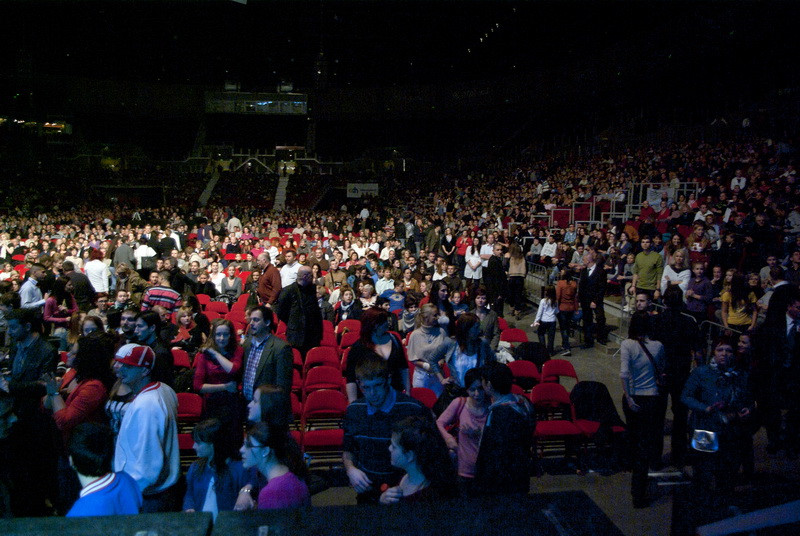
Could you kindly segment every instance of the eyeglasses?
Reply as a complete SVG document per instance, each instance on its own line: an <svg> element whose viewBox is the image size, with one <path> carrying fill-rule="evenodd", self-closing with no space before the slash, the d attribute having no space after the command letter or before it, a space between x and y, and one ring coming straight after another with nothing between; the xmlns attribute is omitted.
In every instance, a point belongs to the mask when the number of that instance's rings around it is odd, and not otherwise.
<svg viewBox="0 0 800 536"><path fill-rule="evenodd" d="M244 445L246 448L251 449L263 448L265 446L260 445L256 445L251 442L249 438L245 440Z"/></svg>

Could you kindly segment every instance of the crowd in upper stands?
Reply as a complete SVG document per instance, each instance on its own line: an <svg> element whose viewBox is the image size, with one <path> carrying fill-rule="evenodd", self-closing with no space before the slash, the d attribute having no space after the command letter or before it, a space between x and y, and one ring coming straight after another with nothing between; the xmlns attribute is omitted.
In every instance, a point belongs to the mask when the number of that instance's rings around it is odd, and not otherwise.
<svg viewBox="0 0 800 536"><path fill-rule="evenodd" d="M253 195L251 181L219 182L228 204L197 208L188 201L166 206L69 206L56 200L49 211L12 207L0 223L0 328L9 351L0 399L1 435L9 435L1 454L14 461L0 470L0 511L17 515L125 513L181 509L211 511L308 505L308 473L301 450L315 446L289 423L312 398L304 389L309 357L335 348L340 396L346 408L340 442L346 474L361 503L424 500L457 494L528 492L527 469L536 411L506 365L509 345L500 343L502 331L529 311L524 279L532 269L543 275L545 286L533 326L548 355L571 356L570 338L580 322L586 347L609 341L603 305L608 294L622 294L621 314L667 318L653 310L654 302L690 317L697 327L719 324L724 335L752 337L755 350L736 369L749 375L771 450L796 456L800 442L800 409L790 393L800 380L794 342L800 310L800 206L791 146L755 138L747 141L685 144L572 159L559 157L495 164L458 177L444 176L372 199L349 201L338 210L267 210ZM641 422L640 410L664 414L634 373L651 351L666 368L684 352L700 353L702 330L684 349L671 348L657 320L631 323L629 352L645 348L638 357L623 352L629 422ZM180 399L175 392L202 394L202 419L192 433L198 459L181 478L178 437ZM545 216L578 203L604 204L612 216L587 225ZM668 391L676 402L698 413L701 380L686 377ZM615 216L633 202L633 184L651 183L649 196L627 219ZM646 506L640 479L649 461L634 463L634 505ZM429 391L440 402L438 428L422 394ZM119 510L103 510L103 496L117 494ZM785 347L768 350L766 341L782 332ZM746 441L737 443L737 452L746 457ZM647 458L645 442L632 450ZM563 345L554 349L557 324ZM259 422L243 435L244 421Z"/></svg>

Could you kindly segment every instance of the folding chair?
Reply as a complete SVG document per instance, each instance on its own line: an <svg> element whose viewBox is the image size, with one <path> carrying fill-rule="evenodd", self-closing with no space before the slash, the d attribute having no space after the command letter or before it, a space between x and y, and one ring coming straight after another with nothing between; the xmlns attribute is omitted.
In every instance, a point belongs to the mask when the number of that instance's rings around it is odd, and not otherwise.
<svg viewBox="0 0 800 536"><path fill-rule="evenodd" d="M509 328L502 331L500 335L500 341L512 343L522 343L529 342L528 337L524 330L517 328Z"/></svg>
<svg viewBox="0 0 800 536"><path fill-rule="evenodd" d="M342 320L336 327L336 332L341 334L348 332L353 333L360 334L361 326L361 321L356 319L348 319L346 320Z"/></svg>
<svg viewBox="0 0 800 536"><path fill-rule="evenodd" d="M335 348L324 347L316 347L309 350L306 355L305 361L303 365L303 374L305 375L312 367L324 365L340 368L342 365L337 352Z"/></svg>
<svg viewBox="0 0 800 536"><path fill-rule="evenodd" d="M341 421L344 416L348 403L346 396L338 390L317 390L309 393L303 406L301 421L301 429L303 450L312 456L312 464L316 465L331 466L341 462L343 440L344 432L341 426Z"/></svg>
<svg viewBox="0 0 800 536"><path fill-rule="evenodd" d="M517 360L507 364L512 373L514 383L520 387L524 391L530 391L536 384L540 383L541 377L538 369L535 364L529 361Z"/></svg>
<svg viewBox="0 0 800 536"><path fill-rule="evenodd" d="M310 392L323 389L337 390L343 393L344 389L344 380L341 370L337 367L321 365L310 369L304 379L303 386L303 397L304 405L307 396Z"/></svg>
<svg viewBox="0 0 800 536"><path fill-rule="evenodd" d="M542 382L553 382L558 383L561 377L570 377L575 379L576 383L579 381L573 365L570 361L562 359L552 359L545 362L542 367Z"/></svg>
<svg viewBox="0 0 800 536"><path fill-rule="evenodd" d="M529 397L537 413L537 420L534 437L540 455L544 456L546 450L559 450L556 446L562 443L565 458L572 452L577 453L578 447L583 435L581 431L574 422L574 410L567 392L561 384L551 383L542 383L533 387Z"/></svg>

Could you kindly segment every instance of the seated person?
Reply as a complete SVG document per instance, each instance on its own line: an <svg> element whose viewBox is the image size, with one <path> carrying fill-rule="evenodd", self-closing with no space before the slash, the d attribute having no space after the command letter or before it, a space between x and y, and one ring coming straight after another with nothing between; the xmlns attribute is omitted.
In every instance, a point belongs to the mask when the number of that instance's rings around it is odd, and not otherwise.
<svg viewBox="0 0 800 536"><path fill-rule="evenodd" d="M114 451L114 437L110 428L94 423L87 422L74 427L68 446L68 451L70 464L76 472L82 488L79 498L65 516L70 517L101 516L115 515L138 514L142 505L142 495L135 480L124 472L112 472L111 467Z"/></svg>

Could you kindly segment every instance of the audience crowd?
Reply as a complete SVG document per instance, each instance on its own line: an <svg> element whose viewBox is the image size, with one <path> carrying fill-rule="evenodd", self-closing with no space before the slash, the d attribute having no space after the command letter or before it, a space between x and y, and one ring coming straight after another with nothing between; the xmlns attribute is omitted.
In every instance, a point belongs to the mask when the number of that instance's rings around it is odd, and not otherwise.
<svg viewBox="0 0 800 536"><path fill-rule="evenodd" d="M334 348L343 405L342 464L360 503L434 499L449 496L528 492L537 411L505 362L513 360L499 333L530 310L524 277L533 269L546 280L533 325L547 355L570 356L576 328L581 326L584 349L609 342L605 306L620 294L620 314L630 319L630 333L622 333L621 367L634 507L647 506L647 470L666 464L687 465L723 493L732 493L736 474L753 475L752 435L764 425L770 452L796 457L800 448L800 406L794 392L800 381L800 202L790 150L769 140L649 148L574 160L559 158L489 165L468 175L437 177L393 195L347 203L338 210L268 210L238 187L254 188L252 181L219 182L228 204L196 209L187 198L155 207L54 203L48 211L12 206L0 224L0 325L5 350L0 398L0 489L0 514L18 516L97 515L180 510L193 511L294 507L310 504L309 473L292 419L293 405L310 400L301 383L318 348ZM202 395L202 421L192 432L197 459L182 476L178 430L181 393ZM570 222L550 226L547 214L582 202L609 205L632 216L585 224ZM669 399L675 418L669 459L663 460L663 424ZM650 183L649 202L633 199L634 184ZM709 334L721 334L708 364L704 352ZM421 393L430 392L437 404L438 421ZM554 347L558 325L562 347Z"/></svg>

